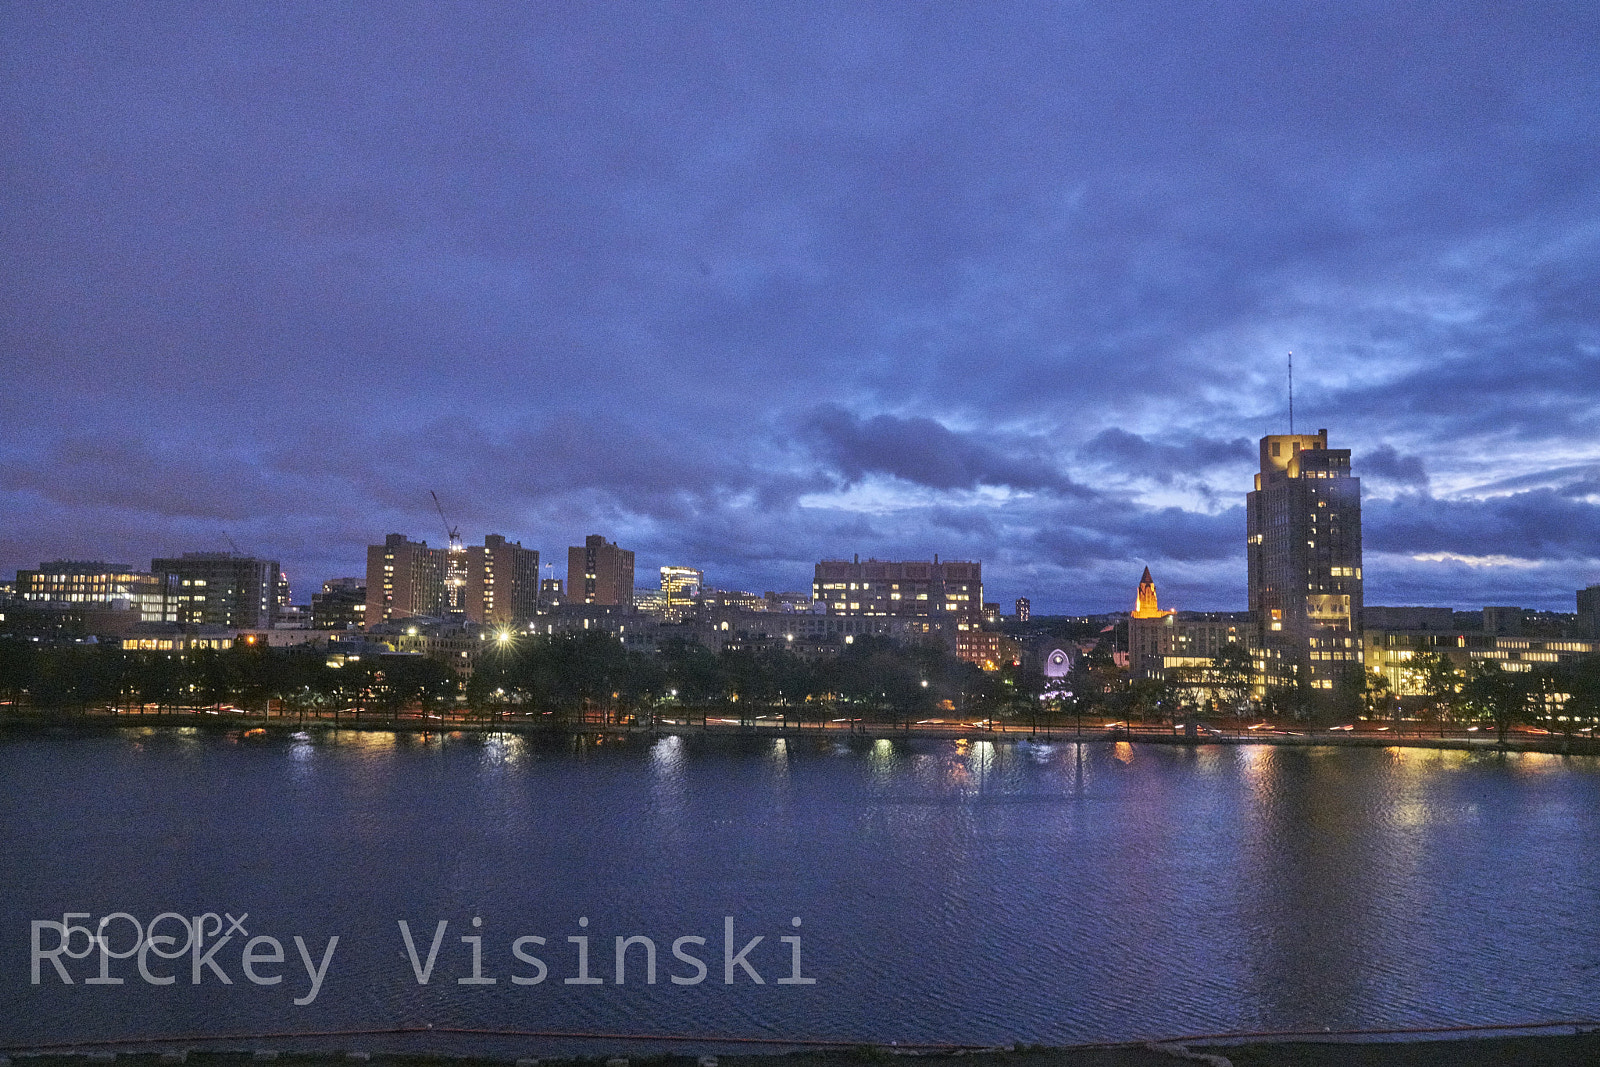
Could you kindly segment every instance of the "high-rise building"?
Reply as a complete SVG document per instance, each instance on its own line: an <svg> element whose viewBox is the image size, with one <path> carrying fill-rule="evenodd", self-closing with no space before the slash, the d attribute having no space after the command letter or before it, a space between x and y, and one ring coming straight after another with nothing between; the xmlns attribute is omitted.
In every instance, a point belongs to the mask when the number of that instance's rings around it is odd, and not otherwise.
<svg viewBox="0 0 1600 1067"><path fill-rule="evenodd" d="M154 573L169 575L169 586L176 605L176 622L193 625L207 624L237 629L265 629L270 627L278 602L281 571L278 562L233 553L211 552L190 552L175 558L153 559L151 567Z"/></svg>
<svg viewBox="0 0 1600 1067"><path fill-rule="evenodd" d="M1015 613L1016 621L1020 623L1029 621L1031 617L1031 603L1029 598L1020 597L1015 600Z"/></svg>
<svg viewBox="0 0 1600 1067"><path fill-rule="evenodd" d="M18 570L13 595L24 602L108 607L122 600L138 610L142 622L175 622L177 606L170 580L164 573L137 572L130 565L99 562L59 560L41 563L37 570Z"/></svg>
<svg viewBox="0 0 1600 1067"><path fill-rule="evenodd" d="M322 585L321 592L311 595L311 624L313 628L339 630L361 628L365 612L367 591L364 579L357 577L345 577L327 580Z"/></svg>
<svg viewBox="0 0 1600 1067"><path fill-rule="evenodd" d="M442 618L448 614L447 569L447 550L440 548L430 548L425 541L412 543L404 534L393 533L386 536L384 544L369 546L367 556L366 606L363 625L369 629L389 620L418 616Z"/></svg>
<svg viewBox="0 0 1600 1067"><path fill-rule="evenodd" d="M1577 622L1580 632L1590 636L1600 638L1600 584L1596 584L1576 592Z"/></svg>
<svg viewBox="0 0 1600 1067"><path fill-rule="evenodd" d="M598 535L589 535L582 546L570 546L568 554L567 603L626 606L631 606L633 598L635 556L634 551L622 549Z"/></svg>
<svg viewBox="0 0 1600 1067"><path fill-rule="evenodd" d="M564 579L548 577L542 580L540 584L540 608L547 610L559 606L565 602Z"/></svg>
<svg viewBox="0 0 1600 1067"><path fill-rule="evenodd" d="M978 628L983 620L983 596L980 561L940 561L936 555L932 561L861 561L858 555L853 561L825 560L815 565L813 596L816 602L825 604L828 615L878 615L953 620L959 628Z"/></svg>
<svg viewBox="0 0 1600 1067"><path fill-rule="evenodd" d="M663 600L663 614L670 619L680 619L694 607L703 590L704 584L704 575L702 570L684 566L662 566L660 570L661 589Z"/></svg>
<svg viewBox="0 0 1600 1067"><path fill-rule="evenodd" d="M524 623L534 618L539 608L539 554L537 550L524 549L519 542L510 542L500 535L487 535L483 545L466 548L465 614L468 621L484 625L502 627Z"/></svg>
<svg viewBox="0 0 1600 1067"><path fill-rule="evenodd" d="M1326 429L1311 435L1269 435L1260 440L1260 471L1247 498L1247 542L1249 607L1255 614L1266 684L1289 685L1302 681L1313 689L1330 690L1347 670L1361 669L1362 557L1360 480L1351 473L1349 449L1328 449Z"/></svg>

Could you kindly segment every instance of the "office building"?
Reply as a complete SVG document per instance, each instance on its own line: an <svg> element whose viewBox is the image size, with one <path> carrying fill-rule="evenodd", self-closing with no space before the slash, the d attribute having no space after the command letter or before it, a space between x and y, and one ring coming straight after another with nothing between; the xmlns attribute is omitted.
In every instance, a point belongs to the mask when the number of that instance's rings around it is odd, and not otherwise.
<svg viewBox="0 0 1600 1067"><path fill-rule="evenodd" d="M190 625L207 625L235 629L265 629L270 627L277 607L281 572L278 562L233 553L211 552L190 552L177 557L152 560L152 572L168 575L170 596L175 604L175 622Z"/></svg>
<svg viewBox="0 0 1600 1067"><path fill-rule="evenodd" d="M1027 598L1020 597L1015 599L1015 617L1017 622L1022 623L1028 622L1031 617L1031 601Z"/></svg>
<svg viewBox="0 0 1600 1067"><path fill-rule="evenodd" d="M1328 449L1326 429L1311 435L1270 435L1260 440L1260 471L1247 498L1247 543L1249 606L1255 616L1266 684L1281 686L1304 684L1313 689L1330 690L1347 670L1361 670L1362 564L1360 480L1351 473L1349 449Z"/></svg>
<svg viewBox="0 0 1600 1067"><path fill-rule="evenodd" d="M815 564L813 600L825 605L827 614L841 615L906 617L955 622L958 629L978 629L983 619L983 594L980 561L940 561L936 555L932 561L864 561L825 560Z"/></svg>
<svg viewBox="0 0 1600 1067"><path fill-rule="evenodd" d="M571 546L568 551L567 603L630 606L633 600L635 555L633 551L622 549L598 535L589 535L582 546Z"/></svg>
<svg viewBox="0 0 1600 1067"><path fill-rule="evenodd" d="M663 599L662 610L664 617L674 620L680 620L696 606L704 587L704 575L702 570L685 566L664 566L660 568L661 591Z"/></svg>
<svg viewBox="0 0 1600 1067"><path fill-rule="evenodd" d="M448 613L447 570L447 549L429 547L425 541L412 542L401 533L388 534L383 545L369 545L367 556L366 605L363 624L368 630L390 620L419 616L443 619Z"/></svg>
<svg viewBox="0 0 1600 1067"><path fill-rule="evenodd" d="M127 606L139 611L140 621L155 623L175 620L176 604L168 577L162 573L140 572L125 564L108 564L103 562L57 560L41 563L39 569L18 571L14 585L14 598L35 605L53 604L77 606L81 608Z"/></svg>
<svg viewBox="0 0 1600 1067"><path fill-rule="evenodd" d="M487 535L482 546L466 548L465 615L468 621L486 626L503 627L521 624L533 619L539 608L539 551L522 548L520 542L510 542L500 535Z"/></svg>
<svg viewBox="0 0 1600 1067"><path fill-rule="evenodd" d="M358 577L334 578L324 582L320 593L313 594L311 600L311 624L314 629L332 630L361 629L365 614L367 589L363 579Z"/></svg>

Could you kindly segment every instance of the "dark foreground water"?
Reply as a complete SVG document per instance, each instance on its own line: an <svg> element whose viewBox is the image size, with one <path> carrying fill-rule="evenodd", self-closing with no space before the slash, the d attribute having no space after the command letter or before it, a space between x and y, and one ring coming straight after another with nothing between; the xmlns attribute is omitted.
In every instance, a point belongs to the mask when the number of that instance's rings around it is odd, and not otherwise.
<svg viewBox="0 0 1600 1067"><path fill-rule="evenodd" d="M1600 1015L1600 762L1543 755L1389 750L889 742L662 740L612 743L374 733L252 735L132 729L91 733L0 731L0 1045L115 1036L329 1029L416 1024L528 1029L971 1042L1060 1042L1213 1031L1507 1021ZM217 914L202 945L216 966L154 954L103 961L111 983L91 984L102 963L81 932L59 958L73 985L45 958L32 984L32 923L72 912L89 928L106 915ZM646 984L646 945L630 947L624 984L616 984L615 938L646 935L657 946L657 984ZM446 920L428 985L419 984L397 921L407 920L421 964ZM253 985L241 957L253 937L276 938L285 960L255 963ZM314 1001L297 934L317 966L332 935L339 938ZM119 917L104 927L112 954L134 946L134 925ZM155 927L170 955L191 939L171 916ZM788 936L800 936L804 984L779 984L794 972ZM590 984L576 984L578 944L588 936ZM764 983L725 961L760 934L745 958ZM468 984L476 944L487 983ZM405 1041L364 1039L343 1046L389 1048Z"/></svg>

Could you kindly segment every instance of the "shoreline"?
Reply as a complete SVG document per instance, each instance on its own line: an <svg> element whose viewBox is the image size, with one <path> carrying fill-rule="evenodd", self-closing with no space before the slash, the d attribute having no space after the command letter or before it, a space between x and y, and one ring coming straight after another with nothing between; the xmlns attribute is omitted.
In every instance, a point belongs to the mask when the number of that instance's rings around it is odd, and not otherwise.
<svg viewBox="0 0 1600 1067"><path fill-rule="evenodd" d="M234 1043L233 1049L195 1047L205 1039L85 1043L69 1046L0 1046L0 1066L71 1067L77 1064L123 1063L126 1067L169 1067L178 1063L200 1067L240 1067L271 1062L287 1067L666 1067L878 1067L905 1056L947 1067L1158 1067L1186 1061L1208 1063L1216 1067L1330 1067L1359 1064L1365 1067L1553 1067L1600 1062L1600 1031L1571 1023L1559 1026L1570 1033L1494 1032L1450 1037L1434 1031L1423 1034L1336 1034L1112 1042L1062 1046L1031 1045L922 1048L879 1045L843 1045L798 1051L748 1052L644 1052L634 1043L617 1043L607 1050L583 1055L550 1055L533 1042L519 1054L365 1050L358 1045L319 1050L278 1050L270 1039L255 1041L242 1036L214 1039ZM131 1044L143 1045L143 1051L113 1051Z"/></svg>
<svg viewBox="0 0 1600 1067"><path fill-rule="evenodd" d="M658 723L643 725L566 721L555 723L521 720L426 719L421 717L317 718L199 710L156 713L19 709L0 709L0 728L16 726L94 730L131 728L198 728L221 732L260 730L270 735L309 732L387 732L417 734L512 734L548 737L660 738L665 736L758 739L826 739L845 743L908 740L1060 744L1073 743L1128 743L1186 747L1259 745L1281 747L1409 748L1480 752L1526 752L1583 757L1600 756L1600 739L1556 736L1513 736L1502 744L1492 734L1479 738L1313 730L1262 733L1245 730L1213 731L1191 737L1164 726L1002 725L994 728L858 722L848 727L826 724Z"/></svg>

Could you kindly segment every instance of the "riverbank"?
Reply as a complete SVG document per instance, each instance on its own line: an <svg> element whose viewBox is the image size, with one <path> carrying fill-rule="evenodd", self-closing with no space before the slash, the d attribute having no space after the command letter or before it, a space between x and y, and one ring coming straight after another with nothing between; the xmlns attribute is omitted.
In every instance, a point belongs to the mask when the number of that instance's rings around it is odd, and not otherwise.
<svg viewBox="0 0 1600 1067"><path fill-rule="evenodd" d="M0 711L0 725L94 729L109 728L197 728L223 731L260 730L267 734L346 731L403 732L421 734L520 734L579 737L654 738L662 736L760 738L828 738L843 741L947 740L1038 743L1121 742L1195 747L1206 745L1256 745L1534 752L1565 755L1600 755L1600 738L1578 736L1514 734L1502 745L1492 733L1469 732L1410 734L1392 731L1229 727L1202 727L1192 734L1166 725L1077 723L879 723L844 720L800 723L795 720L710 717L685 721L662 718L646 724L544 719L538 716L475 717L426 715L421 713L318 716L208 709L154 712L112 712L100 709L55 711L9 707Z"/></svg>
<svg viewBox="0 0 1600 1067"><path fill-rule="evenodd" d="M1190 1045L1139 1043L1066 1047L1022 1046L1015 1049L924 1051L872 1046L785 1053L700 1056L678 1054L616 1055L538 1059L533 1051L526 1057L489 1058L427 1053L402 1054L355 1051L289 1053L266 1049L219 1051L184 1050L180 1044L161 1051L136 1052L38 1053L12 1052L9 1067L80 1067L113 1063L125 1067L261 1067L266 1062L278 1067L769 1067L880 1067L909 1059L927 1067L1166 1067L1187 1062L1230 1067L1576 1067L1600 1063L1600 1031L1577 1033L1391 1041L1339 1038L1310 1041L1249 1041Z"/></svg>

